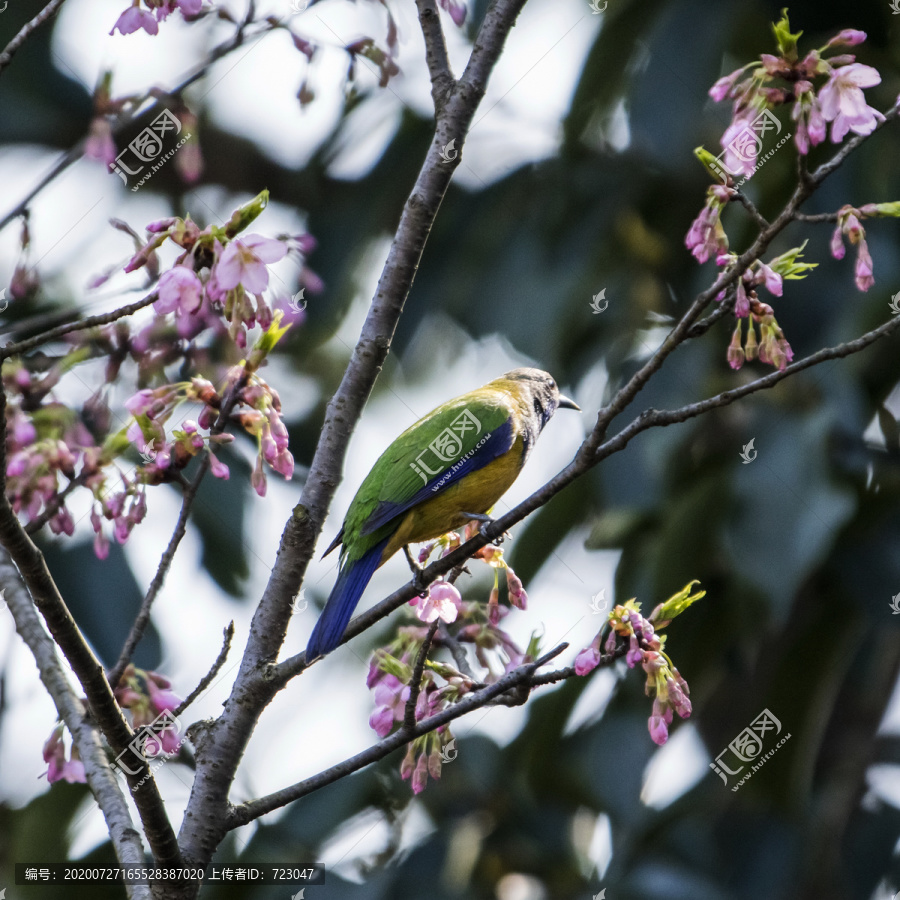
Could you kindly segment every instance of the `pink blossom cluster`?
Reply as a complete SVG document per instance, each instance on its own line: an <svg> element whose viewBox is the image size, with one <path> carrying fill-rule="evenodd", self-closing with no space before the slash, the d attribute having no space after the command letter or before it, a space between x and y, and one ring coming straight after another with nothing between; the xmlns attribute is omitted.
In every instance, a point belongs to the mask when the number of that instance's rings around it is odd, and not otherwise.
<svg viewBox="0 0 900 900"><path fill-rule="evenodd" d="M668 739L668 726L673 722L673 711L683 718L690 717L692 710L688 685L664 650L666 636L657 633L674 618L705 595L704 591L692 593L696 581L692 581L683 589L655 608L648 619L641 614L641 604L633 600L615 606L609 614L607 625L599 632L590 646L580 651L575 660L575 673L580 676L588 675L604 660L600 650L604 632L609 628L603 649L610 660L620 648L620 639L626 643L625 661L629 668L642 667L646 675L645 693L654 698L648 724L649 733L654 742L662 746Z"/></svg>
<svg viewBox="0 0 900 900"><path fill-rule="evenodd" d="M475 661L481 668L478 683L457 668L456 662L429 660L424 670L414 712L416 722L429 717L457 702L480 685L494 682L504 675L537 658L537 641L534 637L524 653L498 623L515 608L525 609L527 596L520 580L506 562L499 548L488 545L473 555L473 559L480 559L495 570L495 582L487 604L464 601L456 585L444 580L434 581L422 595L410 601L420 622L431 623L440 620L446 625L453 624L457 627L451 639L460 647L472 649ZM381 738L385 737L403 720L410 697L415 664L428 630L420 625L401 627L398 637L388 645L375 651L370 664L367 685L373 692L374 707L368 723ZM428 777L438 778L451 736L447 728L443 727L411 743L401 767L402 778L410 780L415 794L424 789ZM467 525L462 538L454 531L424 546L418 556L423 565L437 548L445 555L477 532L477 523ZM508 607L499 603L499 569L506 571ZM439 631L434 638L434 646L444 648L446 640Z"/></svg>
<svg viewBox="0 0 900 900"><path fill-rule="evenodd" d="M799 57L797 43L801 33L792 34L786 12L774 27L779 54L767 54L718 80L708 92L715 101L730 99L733 103L732 121L723 135L721 143L725 153L724 163L728 171L748 176L754 173L758 141L751 139L754 124L762 112L791 103L791 117L796 121L795 142L799 153L807 155L811 147L824 142L830 122L832 142L841 143L849 132L861 135L869 135L884 118L880 112L867 104L863 90L881 83L881 76L873 67L857 63L855 55L837 51L866 41L866 32L846 28L821 47Z"/></svg>
<svg viewBox="0 0 900 900"><path fill-rule="evenodd" d="M124 671L119 684L114 691L114 696L121 707L130 711L134 731L146 726L155 726L149 730L144 746L145 753L150 756L175 753L181 747L173 717L160 722L159 717L164 713L173 713L183 701L172 691L171 681L159 673L136 668L133 664L129 664ZM63 736L65 727L61 720L55 726L43 748L43 760L49 765L46 774L49 784L62 780L73 783L86 781L84 765L73 742L67 761Z"/></svg>
<svg viewBox="0 0 900 900"><path fill-rule="evenodd" d="M158 33L158 22L163 21L178 8L185 17L195 17L201 12L202 0L142 0L134 0L133 4L121 14L110 32L110 36L118 29L123 36L142 29L153 36Z"/></svg>
<svg viewBox="0 0 900 900"><path fill-rule="evenodd" d="M128 664L114 693L119 705L131 712L132 726L135 731L145 726L153 726L148 733L144 745L147 755L156 756L162 753L171 754L178 751L180 744L178 733L171 717L165 717L161 723L157 721L163 713L173 713L182 704L182 699L171 690L172 686L170 680L156 672L136 668L133 664Z"/></svg>

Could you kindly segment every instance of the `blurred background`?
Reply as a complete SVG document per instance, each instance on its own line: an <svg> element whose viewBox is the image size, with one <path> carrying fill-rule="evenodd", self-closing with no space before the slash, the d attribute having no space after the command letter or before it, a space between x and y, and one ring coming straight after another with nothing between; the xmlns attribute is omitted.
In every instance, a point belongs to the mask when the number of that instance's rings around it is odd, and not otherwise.
<svg viewBox="0 0 900 900"><path fill-rule="evenodd" d="M308 889L309 898L708 900L888 900L900 886L900 695L900 623L891 605L900 588L900 359L891 340L856 357L823 365L739 404L682 425L645 433L515 529L505 551L530 594L529 608L504 620L522 645L539 629L545 648L567 640L566 665L600 628L599 604L638 597L646 611L697 577L708 596L671 626L667 649L691 686L694 711L661 749L650 741L641 673L605 670L535 693L525 709L486 709L455 724L458 755L417 799L399 777L397 755L231 835L216 858L223 863L324 861L327 885ZM697 266L682 242L710 181L691 153L699 143L716 152L730 112L706 95L716 78L774 47L770 27L782 4L747 0L610 0L600 15L584 0L529 0L493 77L430 239L390 355L353 440L321 548L331 541L362 478L393 437L437 404L525 363L549 370L585 411L556 416L503 506L513 506L569 461L603 401L658 344L665 327L713 277L714 265ZM185 93L194 139L136 192L95 160L78 158L29 204L31 243L25 263L41 284L2 314L5 333L61 311L99 312L144 295L145 276L117 274L94 290L87 284L133 252L129 237L107 223L114 216L141 233L151 219L188 213L201 224L226 220L232 209L268 187L272 203L251 230L267 234L310 232L319 243L303 268L288 260L272 268L283 299L305 286L307 306L265 373L281 393L298 470L290 483L273 474L265 500L250 490L251 442L233 444L230 482L207 480L136 662L165 673L184 697L209 669L231 619L237 631L231 656L216 682L186 714L189 722L217 714L226 696L284 524L299 494L324 413L359 331L401 209L432 136L429 87L413 0L387 0L398 25L400 74L384 89L362 60L349 88L345 45L367 35L383 44L388 22L381 4L327 0L309 6L274 1L257 5L319 48L310 62L283 30L244 45L212 65ZM175 87L235 29L211 14L190 26L175 14L156 35L107 36L124 6L112 0L68 0L53 23L27 42L0 78L0 217L15 207L90 130L95 86L108 69L114 98ZM6 610L0 610L0 881L8 900L63 893L13 885L12 863L113 860L101 815L84 785L47 785L40 751L56 716ZM408 614L403 610L287 687L265 713L234 785L237 802L297 781L372 744L366 660ZM74 539L40 539L63 594L103 662L114 661L178 513L180 492L163 486L150 491L148 520L103 563L94 557L84 503ZM831 226L793 226L771 248L774 254L809 239L806 255L820 267L772 305L798 357L883 323L900 282L897 222L879 219L868 230L877 284L865 295L854 288L852 253L840 264L828 255ZM789 10L804 53L847 26L869 33L857 56L884 75L868 102L886 110L900 92L900 23L888 0L797 0ZM727 320L675 354L618 425L645 408L679 406L756 377L759 362L734 373L726 366ZM894 125L863 145L808 204L809 213L900 198L900 134ZM766 708L791 738L736 792L708 766ZM791 141L744 188L765 215L773 216L792 190L795 154ZM334 556L312 565L284 651L302 650L334 578ZM185 755L157 775L177 829L190 788L190 757ZM487 2L474 0L462 29L443 16L455 72L460 73ZM0 231L0 284L8 285L20 256L20 219ZM362 603L372 604L409 578L403 559L379 570ZM0 46L43 4L14 0L0 14ZM203 897L288 898L288 888L209 888ZM486 600L492 583L486 566L474 565L463 595ZM728 209L725 220L735 248L753 235L742 209ZM65 887L65 897L125 896L121 889ZM85 366L78 377L87 391L101 375ZM603 289L609 306L595 315L590 300ZM740 451L752 439L758 456L744 465ZM833 153L829 143L813 151L813 164ZM240 2L216 4L243 16Z"/></svg>

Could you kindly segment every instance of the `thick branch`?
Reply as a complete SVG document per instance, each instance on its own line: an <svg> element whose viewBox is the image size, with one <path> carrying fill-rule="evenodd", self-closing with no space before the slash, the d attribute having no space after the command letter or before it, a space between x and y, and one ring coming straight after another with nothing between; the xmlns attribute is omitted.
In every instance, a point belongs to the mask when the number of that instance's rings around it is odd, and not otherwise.
<svg viewBox="0 0 900 900"><path fill-rule="evenodd" d="M101 665L86 642L60 594L41 553L24 531L9 503L5 488L6 452L6 393L0 389L0 542L15 564L50 633L74 671L87 697L93 722L97 724L116 755L127 751L133 734L114 697ZM157 863L162 866L180 866L181 859L177 843L166 814L164 805L148 766L143 762L134 775L126 774L149 843Z"/></svg>
<svg viewBox="0 0 900 900"><path fill-rule="evenodd" d="M14 55L31 35L35 31L45 22L54 16L65 0L51 0L43 10L25 24L0 54L0 72L10 64Z"/></svg>
<svg viewBox="0 0 900 900"><path fill-rule="evenodd" d="M451 91L437 118L435 135L404 208L359 339L339 387L327 408L325 419L301 499L283 532L277 558L261 601L254 615L238 676L222 715L210 729L210 738L198 754L197 772L179 840L186 857L194 862L207 862L225 833L222 828L230 785L259 715L278 689L263 678L282 647L290 615L291 600L297 593L340 478L348 443L389 349L428 236L456 165L443 163L441 148L452 138L463 140L485 91L489 74L501 54L506 37L526 0L495 0L484 19L464 81Z"/></svg>
<svg viewBox="0 0 900 900"><path fill-rule="evenodd" d="M5 550L0 549L0 584L4 589L4 598L12 615L18 633L33 655L42 681L67 727L84 765L87 782L103 814L118 861L123 866L144 866L145 858L141 841L132 821L128 804L107 761L106 753L96 728L85 713L83 705L71 688L56 654L56 647L42 626L20 574ZM136 900L150 897L149 887L131 886L128 895Z"/></svg>

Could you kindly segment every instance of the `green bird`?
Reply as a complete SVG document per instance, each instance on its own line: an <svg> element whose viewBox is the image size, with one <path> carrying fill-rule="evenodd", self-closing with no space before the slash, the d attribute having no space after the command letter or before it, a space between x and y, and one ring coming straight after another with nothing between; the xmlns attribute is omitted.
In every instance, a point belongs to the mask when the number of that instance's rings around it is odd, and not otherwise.
<svg viewBox="0 0 900 900"><path fill-rule="evenodd" d="M404 546L431 540L476 519L488 520L486 514L511 486L522 469L539 434L558 408L580 409L573 401L562 395L550 374L535 368L517 368L475 390L442 404L402 433L379 458L353 498L340 531L324 555L342 544L338 578L305 650L308 661L332 651L338 645L351 616L374 571Z"/></svg>

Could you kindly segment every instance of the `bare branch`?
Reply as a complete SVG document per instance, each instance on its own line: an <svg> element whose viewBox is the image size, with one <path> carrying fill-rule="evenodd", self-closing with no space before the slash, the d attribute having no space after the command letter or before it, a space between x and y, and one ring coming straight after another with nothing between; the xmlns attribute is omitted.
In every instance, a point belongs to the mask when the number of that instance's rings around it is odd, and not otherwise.
<svg viewBox="0 0 900 900"><path fill-rule="evenodd" d="M221 824L227 810L228 792L258 717L279 687L265 679L283 644L290 615L291 599L297 594L340 478L349 440L386 357L429 234L455 167L443 164L441 149L452 137L463 141L486 89L488 78L525 0L493 0L479 32L463 82L452 89L438 115L434 137L403 210L361 334L338 389L329 404L302 496L283 532L275 565L253 618L239 673L222 715L210 728L210 738L198 752L196 774L180 839L185 856L194 862L208 861L224 834Z"/></svg>
<svg viewBox="0 0 900 900"><path fill-rule="evenodd" d="M211 684L226 661L234 635L234 622L232 621L223 631L223 645L217 658L210 669L197 686L177 708L173 713L176 717L181 715Z"/></svg>
<svg viewBox="0 0 900 900"><path fill-rule="evenodd" d="M158 297L158 293L154 290L144 298L110 312L87 317L70 322L50 329L35 336L19 342L11 343L0 349L0 361L22 353L69 333L97 326L105 325L132 314L152 304Z"/></svg>
<svg viewBox="0 0 900 900"><path fill-rule="evenodd" d="M434 637L441 619L437 617L431 624L420 648L414 667L410 684L410 693L404 711L403 729L411 732L415 726L415 716L416 706L421 689L426 659Z"/></svg>
<svg viewBox="0 0 900 900"><path fill-rule="evenodd" d="M117 661L108 674L108 680L113 689L117 686L137 647L149 622L152 605L163 585L179 545L185 534L190 511L201 483L209 467L209 455L204 454L194 479L184 491L180 514L168 544L161 558L156 572L143 599L137 615Z"/></svg>
<svg viewBox="0 0 900 900"><path fill-rule="evenodd" d="M411 729L403 727L377 744L358 754L306 780L263 797L230 809L226 829L234 829L313 792L379 760L401 747L441 726L483 706L495 697L528 681L537 670L566 649L568 644L562 643L536 661L516 668L485 688L467 695L458 702L436 714L420 721Z"/></svg>
<svg viewBox="0 0 900 900"><path fill-rule="evenodd" d="M35 31L45 22L54 16L65 0L50 0L46 7L23 26L15 36L0 53L0 72L10 64L14 55L31 35Z"/></svg>
<svg viewBox="0 0 900 900"><path fill-rule="evenodd" d="M416 0L420 24L426 47L426 58L432 86L432 95L436 114L440 114L449 92L455 86L455 80L451 69L444 35L439 12L435 0Z"/></svg>

